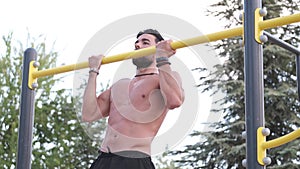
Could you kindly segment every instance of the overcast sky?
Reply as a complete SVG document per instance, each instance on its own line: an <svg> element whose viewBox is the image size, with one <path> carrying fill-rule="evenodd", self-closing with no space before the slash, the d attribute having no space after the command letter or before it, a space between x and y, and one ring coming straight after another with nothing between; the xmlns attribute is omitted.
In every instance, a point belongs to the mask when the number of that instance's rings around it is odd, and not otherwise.
<svg viewBox="0 0 300 169"><path fill-rule="evenodd" d="M50 42L56 41L58 50L64 50L62 54L76 58L81 51L83 47L92 36L99 30L105 26L119 19L133 15L147 13L154 13L172 15L188 22L195 26L201 31L205 33L209 33L221 30L221 25L218 26L218 20L214 18L207 16L205 12L209 4L216 0L192 0L188 1L170 0L156 0L146 1L130 0L126 1L116 0L101 1L97 0L81 0L77 1L59 0L14 0L4 1L0 1L0 35L6 35L9 31L13 31L16 39L21 39L26 37L28 28L30 34L34 37L41 34L45 35ZM129 51L133 49L131 47Z"/></svg>

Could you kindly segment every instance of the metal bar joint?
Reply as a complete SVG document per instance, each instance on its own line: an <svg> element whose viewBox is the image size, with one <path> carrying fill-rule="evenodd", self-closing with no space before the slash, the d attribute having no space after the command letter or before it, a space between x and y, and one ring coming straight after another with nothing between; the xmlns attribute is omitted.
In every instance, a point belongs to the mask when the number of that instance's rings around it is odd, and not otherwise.
<svg viewBox="0 0 300 169"><path fill-rule="evenodd" d="M31 61L29 65L28 80L28 87L33 90L38 87L37 78L33 76L34 72L37 72L38 70L39 63L36 61Z"/></svg>
<svg viewBox="0 0 300 169"><path fill-rule="evenodd" d="M270 133L270 131L268 128L260 127L259 127L257 131L257 159L260 165L269 165L267 164L271 163L271 159L268 157L266 157L266 150L272 148L277 147L292 141L298 138L300 138L300 128L290 133L275 139L268 141L266 141L266 135L267 137Z"/></svg>

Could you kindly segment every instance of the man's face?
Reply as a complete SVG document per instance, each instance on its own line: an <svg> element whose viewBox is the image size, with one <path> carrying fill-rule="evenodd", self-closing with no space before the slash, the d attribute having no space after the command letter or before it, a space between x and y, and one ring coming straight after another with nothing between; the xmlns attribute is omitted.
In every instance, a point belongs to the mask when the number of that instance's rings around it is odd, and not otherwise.
<svg viewBox="0 0 300 169"><path fill-rule="evenodd" d="M135 43L135 50L136 50L149 47L155 45L156 45L156 41L155 43L156 37L150 34L144 34L140 36L139 37ZM145 57L135 58L132 60L133 64L137 66L137 68L146 68L152 64L153 62L153 56L143 56Z"/></svg>
<svg viewBox="0 0 300 169"><path fill-rule="evenodd" d="M155 39L156 41L156 37L150 34L143 34L140 36L139 37L135 43L135 50L136 50L149 47L154 45L156 44Z"/></svg>

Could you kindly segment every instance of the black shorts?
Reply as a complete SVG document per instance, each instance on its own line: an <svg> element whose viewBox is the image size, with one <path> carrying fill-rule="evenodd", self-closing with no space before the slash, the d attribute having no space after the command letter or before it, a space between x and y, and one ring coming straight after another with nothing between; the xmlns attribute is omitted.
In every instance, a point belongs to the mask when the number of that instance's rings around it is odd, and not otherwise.
<svg viewBox="0 0 300 169"><path fill-rule="evenodd" d="M151 161L151 157L148 155L140 152L134 151L125 151L123 152L113 153L109 153L101 152L97 159L94 161L90 168L91 169L155 169L153 162Z"/></svg>

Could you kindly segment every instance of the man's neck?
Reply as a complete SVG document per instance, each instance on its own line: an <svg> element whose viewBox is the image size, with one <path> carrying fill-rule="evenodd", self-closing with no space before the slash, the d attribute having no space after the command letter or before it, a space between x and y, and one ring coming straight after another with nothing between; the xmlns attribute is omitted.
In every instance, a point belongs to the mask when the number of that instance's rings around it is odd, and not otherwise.
<svg viewBox="0 0 300 169"><path fill-rule="evenodd" d="M158 68L155 66L149 66L151 67L137 69L136 75L137 75L140 76L138 75L149 74L158 74Z"/></svg>

